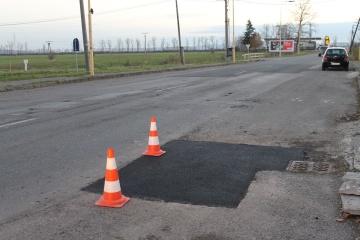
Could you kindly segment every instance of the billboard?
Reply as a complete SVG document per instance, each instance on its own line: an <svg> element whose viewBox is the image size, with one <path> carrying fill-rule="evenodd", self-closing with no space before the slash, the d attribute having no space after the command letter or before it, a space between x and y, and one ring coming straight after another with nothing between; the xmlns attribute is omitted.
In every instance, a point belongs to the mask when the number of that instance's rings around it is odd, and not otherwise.
<svg viewBox="0 0 360 240"><path fill-rule="evenodd" d="M281 43L281 52L294 52L294 40L282 40ZM280 51L279 44L280 41L278 40L272 40L271 39L270 44L269 52L278 52Z"/></svg>

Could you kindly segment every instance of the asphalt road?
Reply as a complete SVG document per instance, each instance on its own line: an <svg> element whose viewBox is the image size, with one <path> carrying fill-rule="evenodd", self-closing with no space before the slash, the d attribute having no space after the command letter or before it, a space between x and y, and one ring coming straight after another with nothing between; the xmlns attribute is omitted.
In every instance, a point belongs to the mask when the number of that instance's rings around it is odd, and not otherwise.
<svg viewBox="0 0 360 240"><path fill-rule="evenodd" d="M342 138L337 129L339 116L356 113L356 91L350 72L336 71L321 72L319 59L315 54L239 65L234 65L96 81L21 91L5 92L0 94L0 199L0 239L78 239L82 238L109 239L352 239L356 234L351 224L339 224L335 222L340 213L339 197L336 192L340 182L340 174L311 175L272 171L259 172L250 187L247 194L235 210L187 204L156 202L133 198L120 212L92 206L100 196L79 190L104 177L107 147L114 147L119 169L140 157L147 146L150 118L156 116L161 145L174 140L203 141L303 149L311 161L319 161L342 158L338 144Z"/></svg>

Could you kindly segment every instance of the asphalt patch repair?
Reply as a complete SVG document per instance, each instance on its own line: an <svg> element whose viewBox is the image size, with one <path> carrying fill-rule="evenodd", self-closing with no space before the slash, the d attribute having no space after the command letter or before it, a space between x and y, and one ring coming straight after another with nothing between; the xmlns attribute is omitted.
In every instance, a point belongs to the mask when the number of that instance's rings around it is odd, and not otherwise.
<svg viewBox="0 0 360 240"><path fill-rule="evenodd" d="M119 170L119 175L122 192L125 196L148 200L170 202L217 207L236 208L240 202L245 196L248 188L255 175L259 171L284 171L291 160L303 160L305 155L303 150L296 148L288 148L222 143L175 140L167 143L161 147L167 153L159 157L142 156ZM104 178L102 178L81 190L99 194L103 194L104 184Z"/></svg>

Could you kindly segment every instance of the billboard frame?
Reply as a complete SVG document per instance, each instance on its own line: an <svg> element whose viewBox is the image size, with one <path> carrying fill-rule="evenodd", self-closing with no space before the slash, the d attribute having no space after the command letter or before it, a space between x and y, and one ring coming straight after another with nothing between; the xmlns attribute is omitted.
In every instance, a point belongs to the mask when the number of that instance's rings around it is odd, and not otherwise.
<svg viewBox="0 0 360 240"><path fill-rule="evenodd" d="M282 50L280 51L285 53L288 52L294 52L295 50L294 40L281 40ZM270 40L269 45L269 52L280 52L279 45L280 40Z"/></svg>

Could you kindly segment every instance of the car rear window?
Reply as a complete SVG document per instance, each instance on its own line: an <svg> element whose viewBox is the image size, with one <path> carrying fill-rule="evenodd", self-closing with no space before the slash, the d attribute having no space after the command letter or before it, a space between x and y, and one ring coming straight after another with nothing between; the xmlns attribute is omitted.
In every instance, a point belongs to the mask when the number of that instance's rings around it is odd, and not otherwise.
<svg viewBox="0 0 360 240"><path fill-rule="evenodd" d="M326 55L346 55L346 51L343 49L328 49L328 52L327 50Z"/></svg>

